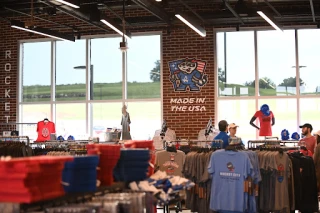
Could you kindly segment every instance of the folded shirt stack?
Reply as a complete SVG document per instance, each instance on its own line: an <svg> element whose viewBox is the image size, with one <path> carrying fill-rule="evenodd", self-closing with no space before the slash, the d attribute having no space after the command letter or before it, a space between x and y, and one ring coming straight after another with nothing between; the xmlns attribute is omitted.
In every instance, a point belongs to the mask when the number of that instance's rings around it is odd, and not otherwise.
<svg viewBox="0 0 320 213"><path fill-rule="evenodd" d="M121 151L120 158L116 166L113 171L113 175L114 175L116 181L121 181L125 182L138 181L143 180L147 178L149 163L150 158L150 154L149 150L145 149L122 149Z"/></svg>
<svg viewBox="0 0 320 213"><path fill-rule="evenodd" d="M65 165L62 175L62 179L64 184L64 190L67 192L77 193L78 192L95 192L96 190L97 174L97 167L99 163L99 158L96 154L91 156L87 156L75 157L73 162L66 162Z"/></svg>
<svg viewBox="0 0 320 213"><path fill-rule="evenodd" d="M154 174L154 166L153 166L155 163L155 149L153 140L134 140L127 142L123 145L127 148L145 148L149 150L150 152L150 161L149 159L150 164L148 170L148 177Z"/></svg>
<svg viewBox="0 0 320 213"><path fill-rule="evenodd" d="M120 150L121 146L119 145L99 144L91 144L86 146L88 151L87 151L89 155L97 155L98 153L99 159L98 173L97 176L98 180L100 180L102 186L108 186L112 185L114 181L113 174L113 170L117 164L118 161L120 157Z"/></svg>
<svg viewBox="0 0 320 213"><path fill-rule="evenodd" d="M40 156L38 157L33 157L9 159L1 159L0 164L0 202L5 202L28 203L50 199L65 195L62 184L62 173L65 162L74 160L72 156L55 157L51 156Z"/></svg>
<svg viewBox="0 0 320 213"><path fill-rule="evenodd" d="M176 198L176 194L180 194L178 193L186 189L190 189L196 185L191 181L185 178L178 176L168 176L166 172L158 171L146 180L138 182L131 182L129 185L130 189L134 191L137 191L152 192L154 196L158 199L158 204L167 204L172 200Z"/></svg>

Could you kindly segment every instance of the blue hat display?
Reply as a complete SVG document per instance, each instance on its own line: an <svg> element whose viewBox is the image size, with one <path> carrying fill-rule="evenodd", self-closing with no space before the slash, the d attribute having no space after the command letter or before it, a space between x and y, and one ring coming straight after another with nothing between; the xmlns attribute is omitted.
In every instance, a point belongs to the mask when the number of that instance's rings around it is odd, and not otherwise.
<svg viewBox="0 0 320 213"><path fill-rule="evenodd" d="M263 104L260 109L260 110L265 116L269 116L270 114L270 110L268 105L267 104Z"/></svg>
<svg viewBox="0 0 320 213"><path fill-rule="evenodd" d="M69 135L67 139L69 142L70 140L73 141L75 140L74 136L70 135Z"/></svg>
<svg viewBox="0 0 320 213"><path fill-rule="evenodd" d="M284 140L288 140L290 136L290 135L288 131L288 130L285 129L281 131L281 139Z"/></svg>
<svg viewBox="0 0 320 213"><path fill-rule="evenodd" d="M300 135L296 132L294 132L291 137L293 140L299 140L300 139Z"/></svg>
<svg viewBox="0 0 320 213"><path fill-rule="evenodd" d="M62 137L61 135L57 137L57 140L60 141L64 141L63 135Z"/></svg>

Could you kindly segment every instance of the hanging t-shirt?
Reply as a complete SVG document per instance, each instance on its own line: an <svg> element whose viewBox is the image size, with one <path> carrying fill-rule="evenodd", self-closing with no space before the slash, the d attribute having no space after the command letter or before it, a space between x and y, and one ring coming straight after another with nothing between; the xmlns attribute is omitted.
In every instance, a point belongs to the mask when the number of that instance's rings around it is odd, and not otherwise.
<svg viewBox="0 0 320 213"><path fill-rule="evenodd" d="M170 152L163 150L165 151L160 151L156 152L156 156L155 165L156 169L158 166L159 170L164 171L169 175L179 176L183 176L182 173L184 163L186 158L185 153L179 150L176 151L178 152Z"/></svg>
<svg viewBox="0 0 320 213"><path fill-rule="evenodd" d="M55 128L55 124L53 122L49 121L45 122L46 121L41 121L37 123L37 127L38 137L36 141L37 142L43 142L49 140L50 140L50 134L56 132Z"/></svg>
<svg viewBox="0 0 320 213"><path fill-rule="evenodd" d="M210 203L210 209L216 211L223 212L227 211L232 212L244 212L246 208L244 200L244 183L245 179L249 176L254 176L253 171L253 167L247 154L242 152L226 151L221 151L217 152L214 152L211 156L210 162L208 166L208 171L212 176L211 196Z"/></svg>
<svg viewBox="0 0 320 213"><path fill-rule="evenodd" d="M261 111L257 111L254 115L254 117L258 118L259 120L260 125L259 136L272 136L272 127L271 129L272 120L274 117L273 113L271 110L269 116L264 115Z"/></svg>
<svg viewBox="0 0 320 213"><path fill-rule="evenodd" d="M284 153L274 152L276 167L277 174L275 188L275 208L274 210L278 211L282 211L289 212L290 210L289 200L288 187L288 181L290 174L289 162L289 158L287 154Z"/></svg>

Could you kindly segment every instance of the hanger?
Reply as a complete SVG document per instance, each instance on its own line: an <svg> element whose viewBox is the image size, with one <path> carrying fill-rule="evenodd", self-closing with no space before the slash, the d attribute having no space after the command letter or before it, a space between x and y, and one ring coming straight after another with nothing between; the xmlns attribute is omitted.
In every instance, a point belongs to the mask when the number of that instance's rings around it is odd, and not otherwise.
<svg viewBox="0 0 320 213"><path fill-rule="evenodd" d="M48 118L44 118L43 122L44 121L45 122L49 122L49 119Z"/></svg>
<svg viewBox="0 0 320 213"><path fill-rule="evenodd" d="M169 152L177 152L175 145L171 142L167 142L166 145L166 151Z"/></svg>
<svg viewBox="0 0 320 213"><path fill-rule="evenodd" d="M227 151L233 151L237 152L238 151L237 146L239 145L229 145L224 149Z"/></svg>

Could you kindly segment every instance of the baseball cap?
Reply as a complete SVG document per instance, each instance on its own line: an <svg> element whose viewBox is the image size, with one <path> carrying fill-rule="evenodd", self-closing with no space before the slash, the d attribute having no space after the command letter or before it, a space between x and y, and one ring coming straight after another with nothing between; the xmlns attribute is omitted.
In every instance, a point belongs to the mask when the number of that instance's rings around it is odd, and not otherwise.
<svg viewBox="0 0 320 213"><path fill-rule="evenodd" d="M232 124L229 124L228 128L231 129L229 128L233 128L240 127L234 123L230 123Z"/></svg>
<svg viewBox="0 0 320 213"><path fill-rule="evenodd" d="M298 127L303 128L305 127L310 128L310 133L313 129L313 128L311 124L307 123L304 124Z"/></svg>
<svg viewBox="0 0 320 213"><path fill-rule="evenodd" d="M320 137L320 130L319 130L315 132L314 131L313 135L319 135Z"/></svg>

